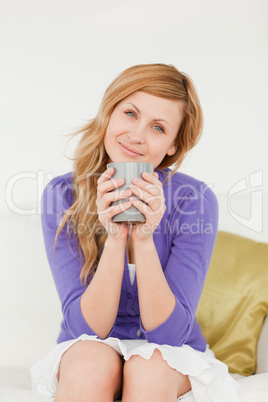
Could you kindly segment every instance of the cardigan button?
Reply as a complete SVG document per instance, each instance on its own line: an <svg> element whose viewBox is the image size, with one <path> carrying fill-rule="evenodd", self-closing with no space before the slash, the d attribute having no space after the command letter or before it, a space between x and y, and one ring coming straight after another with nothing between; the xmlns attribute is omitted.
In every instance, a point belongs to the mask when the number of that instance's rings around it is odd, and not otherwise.
<svg viewBox="0 0 268 402"><path fill-rule="evenodd" d="M128 299L132 299L132 294L130 293L127 294Z"/></svg>
<svg viewBox="0 0 268 402"><path fill-rule="evenodd" d="M136 336L139 338L141 336L141 332L139 328L136 330Z"/></svg>

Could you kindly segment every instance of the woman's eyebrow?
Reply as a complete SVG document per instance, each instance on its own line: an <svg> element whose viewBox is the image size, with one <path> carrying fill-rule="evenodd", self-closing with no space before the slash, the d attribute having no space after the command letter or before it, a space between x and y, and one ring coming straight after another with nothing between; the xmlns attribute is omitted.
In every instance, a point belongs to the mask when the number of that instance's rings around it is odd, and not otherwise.
<svg viewBox="0 0 268 402"><path fill-rule="evenodd" d="M161 121L165 122L170 128L170 124L164 119L160 119L162 118L158 119L153 119L153 122L157 122ZM136 108L136 110L140 115L140 110L132 103L126 103L126 105L131 105L135 110Z"/></svg>
<svg viewBox="0 0 268 402"><path fill-rule="evenodd" d="M164 119L153 119L153 122L162 122L160 121L165 122L170 128L170 124Z"/></svg>
<svg viewBox="0 0 268 402"><path fill-rule="evenodd" d="M138 113L140 113L140 111L134 104L130 103L125 103L129 105L130 105L135 108Z"/></svg>

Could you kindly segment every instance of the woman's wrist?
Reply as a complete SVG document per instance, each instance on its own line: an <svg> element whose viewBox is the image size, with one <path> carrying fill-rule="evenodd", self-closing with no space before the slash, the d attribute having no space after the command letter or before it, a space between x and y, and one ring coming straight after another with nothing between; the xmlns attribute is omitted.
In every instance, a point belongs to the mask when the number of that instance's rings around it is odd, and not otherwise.
<svg viewBox="0 0 268 402"><path fill-rule="evenodd" d="M121 247L125 249L127 241L127 237L118 236L114 236L110 234L108 234L108 236L105 242L105 246L112 247L120 248Z"/></svg>
<svg viewBox="0 0 268 402"><path fill-rule="evenodd" d="M132 238L134 250L135 248L139 249L142 248L148 249L148 247L155 247L154 241L153 239L153 235L142 239L138 238Z"/></svg>

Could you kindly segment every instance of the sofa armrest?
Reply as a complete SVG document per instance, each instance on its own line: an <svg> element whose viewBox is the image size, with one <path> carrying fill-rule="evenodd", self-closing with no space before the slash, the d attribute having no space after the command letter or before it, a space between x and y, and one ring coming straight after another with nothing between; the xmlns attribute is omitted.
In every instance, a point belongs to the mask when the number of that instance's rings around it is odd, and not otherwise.
<svg viewBox="0 0 268 402"><path fill-rule="evenodd" d="M257 350L257 359L256 374L267 372L268 372L268 316L266 316L260 334L258 341Z"/></svg>

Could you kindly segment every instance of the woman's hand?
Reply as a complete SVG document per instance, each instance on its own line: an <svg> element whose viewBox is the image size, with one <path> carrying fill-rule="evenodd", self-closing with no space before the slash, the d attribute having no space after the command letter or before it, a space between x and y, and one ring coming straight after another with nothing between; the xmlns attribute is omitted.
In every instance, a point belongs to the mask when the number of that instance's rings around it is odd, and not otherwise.
<svg viewBox="0 0 268 402"><path fill-rule="evenodd" d="M142 200L146 202L148 205L141 201L133 197L130 197L131 204L144 214L146 219L145 223L136 224L132 226L131 235L133 241L137 241L144 240L149 238L152 239L153 233L159 224L166 209L165 200L162 184L158 179L158 173L154 171L153 175L146 173L142 174L143 179L133 179L133 185L128 186L132 192L132 193Z"/></svg>
<svg viewBox="0 0 268 402"><path fill-rule="evenodd" d="M108 168L99 178L97 182L97 197L96 201L97 209L99 220L108 232L108 237L115 239L127 241L128 229L128 225L123 223L116 223L112 222L112 218L119 213L125 211L131 207L131 202L126 202L113 206L109 205L114 201L127 198L133 193L129 190L124 190L112 191L124 185L125 179L115 178L117 179L110 179L114 173L114 168Z"/></svg>

